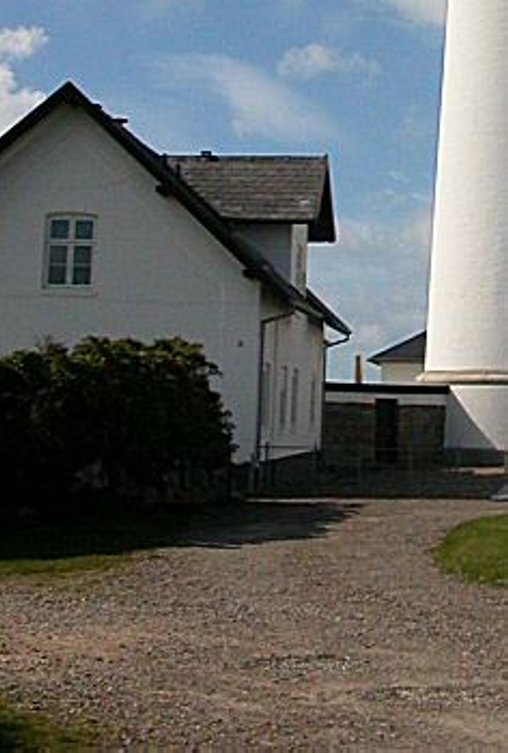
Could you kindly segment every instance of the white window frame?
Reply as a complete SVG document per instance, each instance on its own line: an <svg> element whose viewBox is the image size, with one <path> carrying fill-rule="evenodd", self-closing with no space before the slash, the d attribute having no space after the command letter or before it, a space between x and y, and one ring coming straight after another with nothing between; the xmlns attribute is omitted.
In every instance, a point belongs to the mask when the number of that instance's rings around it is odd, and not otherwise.
<svg viewBox="0 0 508 753"><path fill-rule="evenodd" d="M89 213L71 212L54 212L46 216L44 252L43 288L53 290L63 289L72 290L90 290L94 281L94 272L97 242L97 216ZM67 236L59 237L51 233L55 221L69 222L69 232ZM78 236L77 227L78 222L90 222L92 226L92 234L90 238ZM65 260L59 264L51 260L53 250L59 248L65 249L66 256ZM64 278L61 282L50 279L51 271L59 266L64 270ZM77 252L81 249L89 249L89 262L80 264L77 260ZM89 276L87 281L75 281L77 272L80 268L88 271Z"/></svg>

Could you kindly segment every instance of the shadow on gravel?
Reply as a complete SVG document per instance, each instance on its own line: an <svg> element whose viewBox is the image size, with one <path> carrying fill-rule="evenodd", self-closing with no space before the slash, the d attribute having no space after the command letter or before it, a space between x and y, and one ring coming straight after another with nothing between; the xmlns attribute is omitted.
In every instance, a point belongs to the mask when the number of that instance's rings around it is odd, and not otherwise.
<svg viewBox="0 0 508 753"><path fill-rule="evenodd" d="M323 486L325 493L333 493L341 498L429 499L489 499L508 481L504 468L499 468L470 468L425 470L379 469L345 477L329 478Z"/></svg>
<svg viewBox="0 0 508 753"><path fill-rule="evenodd" d="M321 501L271 500L262 500L242 503L234 506L212 510L200 520L196 519L186 532L173 542L178 546L195 546L227 548L236 547L248 544L259 544L273 541L307 539L326 536L329 528L359 513L363 505L359 504Z"/></svg>
<svg viewBox="0 0 508 753"><path fill-rule="evenodd" d="M362 506L358 504L338 503L323 501L252 501L210 506L173 507L162 513L145 512L137 515L120 513L115 517L100 517L42 524L34 521L21 524L0 527L0 568L15 560L58 560L96 555L118 555L157 548L195 546L225 548L282 540L308 539L325 536L330 526L337 524L358 513Z"/></svg>

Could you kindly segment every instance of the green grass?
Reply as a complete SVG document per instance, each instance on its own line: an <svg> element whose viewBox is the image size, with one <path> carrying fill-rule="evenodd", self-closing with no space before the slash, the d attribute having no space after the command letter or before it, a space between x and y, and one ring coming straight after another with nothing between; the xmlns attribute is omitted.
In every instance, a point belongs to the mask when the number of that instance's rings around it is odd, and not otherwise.
<svg viewBox="0 0 508 753"><path fill-rule="evenodd" d="M45 753L51 751L51 753L64 753L72 751L91 751L96 749L94 742L96 735L88 730L75 728L71 729L63 729L53 724L44 718L34 713L19 712L0 700L0 753Z"/></svg>
<svg viewBox="0 0 508 753"><path fill-rule="evenodd" d="M136 552L167 546L174 540L176 531L184 524L185 514L174 512L170 514L141 513L137 514L119 512L115 515L97 515L92 518L57 521L50 523L27 521L20 523L2 523L0 527L0 575L29 574L61 574L84 570L101 570L125 562Z"/></svg>
<svg viewBox="0 0 508 753"><path fill-rule="evenodd" d="M508 585L508 515L484 518L464 523L449 532L442 544L436 550L436 559L444 570L449 573L458 575L467 581L497 585Z"/></svg>

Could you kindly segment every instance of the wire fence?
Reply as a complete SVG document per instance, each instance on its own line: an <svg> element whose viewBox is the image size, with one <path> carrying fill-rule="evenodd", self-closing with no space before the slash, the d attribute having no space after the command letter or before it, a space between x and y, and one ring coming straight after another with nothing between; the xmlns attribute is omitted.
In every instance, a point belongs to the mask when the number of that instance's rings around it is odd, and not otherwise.
<svg viewBox="0 0 508 753"><path fill-rule="evenodd" d="M291 457L281 458L276 456L286 448L278 447L263 448L262 462L251 465L248 486L249 492L264 495L295 496L299 495L320 496L327 495L402 496L418 496L429 494L430 484L443 496L449 496L449 487L468 479L472 490L466 489L466 497L488 490L491 481L508 473L508 455L502 453L496 460L485 464L483 472L478 469L478 463L473 463L467 450L456 450L450 453L436 447L414 446L401 448L381 447L362 449L328 446L323 450L306 451Z"/></svg>

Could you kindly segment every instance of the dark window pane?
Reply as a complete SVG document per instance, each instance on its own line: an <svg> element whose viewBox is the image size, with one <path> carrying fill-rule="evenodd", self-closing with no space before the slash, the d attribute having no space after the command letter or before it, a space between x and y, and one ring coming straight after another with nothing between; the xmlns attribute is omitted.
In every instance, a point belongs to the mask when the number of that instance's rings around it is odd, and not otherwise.
<svg viewBox="0 0 508 753"><path fill-rule="evenodd" d="M89 285L91 282L91 270L90 266L75 266L73 270L73 278L72 283L75 285Z"/></svg>
<svg viewBox="0 0 508 753"><path fill-rule="evenodd" d="M65 219L52 219L50 223L50 237L53 239L69 239L70 224L69 220Z"/></svg>
<svg viewBox="0 0 508 753"><path fill-rule="evenodd" d="M60 246L52 245L50 249L49 261L50 265L62 265L65 267L67 260L67 246L59 245Z"/></svg>
<svg viewBox="0 0 508 753"><path fill-rule="evenodd" d="M81 264L89 265L91 261L91 246L75 246L74 255L74 264L77 265L83 265Z"/></svg>
<svg viewBox="0 0 508 753"><path fill-rule="evenodd" d="M53 285L64 285L66 282L66 267L58 265L50 265L48 271L48 284Z"/></svg>
<svg viewBox="0 0 508 753"><path fill-rule="evenodd" d="M81 240L89 240L93 239L94 235L94 225L93 220L76 220L75 227L75 238Z"/></svg>
<svg viewBox="0 0 508 753"><path fill-rule="evenodd" d="M73 267L73 274L72 283L75 285L89 285L91 282L91 270L92 250L90 246L75 246L74 250Z"/></svg>

